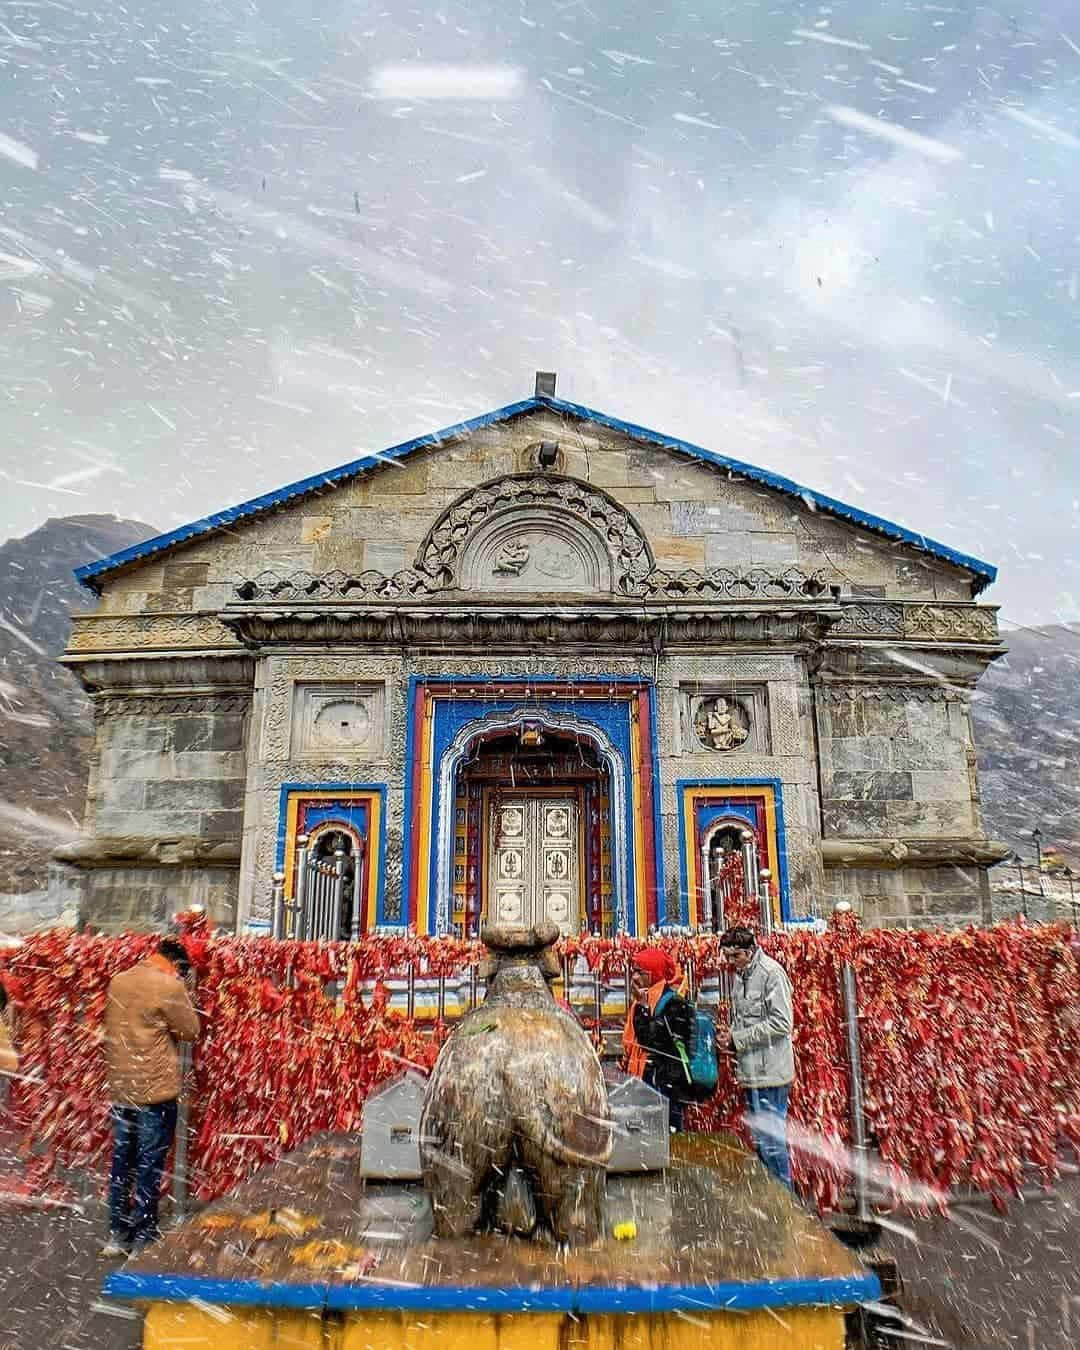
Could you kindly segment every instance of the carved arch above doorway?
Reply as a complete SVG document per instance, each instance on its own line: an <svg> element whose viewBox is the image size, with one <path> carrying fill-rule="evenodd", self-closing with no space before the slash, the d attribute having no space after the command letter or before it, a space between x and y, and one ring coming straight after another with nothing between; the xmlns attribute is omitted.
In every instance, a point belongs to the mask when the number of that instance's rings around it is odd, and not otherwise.
<svg viewBox="0 0 1080 1350"><path fill-rule="evenodd" d="M606 493L574 478L529 472L492 479L463 494L442 513L420 546L414 566L438 589L459 589L612 591L627 595L638 593L645 578L654 571L654 560L646 537L630 513Z"/></svg>

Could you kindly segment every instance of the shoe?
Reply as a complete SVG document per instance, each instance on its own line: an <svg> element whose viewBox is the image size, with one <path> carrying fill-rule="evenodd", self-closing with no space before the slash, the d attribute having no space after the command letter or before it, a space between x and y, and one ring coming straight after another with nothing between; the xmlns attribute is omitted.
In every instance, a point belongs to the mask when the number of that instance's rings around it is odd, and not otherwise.
<svg viewBox="0 0 1080 1350"><path fill-rule="evenodd" d="M118 1238L110 1236L101 1249L100 1255L106 1259L126 1258L129 1254L127 1246Z"/></svg>

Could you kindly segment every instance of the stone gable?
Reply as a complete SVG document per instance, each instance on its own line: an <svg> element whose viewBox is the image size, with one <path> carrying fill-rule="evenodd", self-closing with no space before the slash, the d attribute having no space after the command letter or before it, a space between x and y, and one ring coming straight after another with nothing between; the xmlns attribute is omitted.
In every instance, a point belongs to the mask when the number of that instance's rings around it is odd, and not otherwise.
<svg viewBox="0 0 1080 1350"><path fill-rule="evenodd" d="M624 434L549 412L532 412L509 422L486 427L467 438L417 450L403 463L391 463L263 516L175 547L171 552L104 580L99 615L214 613L233 601L236 582L270 570L278 574L376 571L388 576L412 566L423 540L439 516L469 489L503 476L535 469L534 447L542 440L559 442L558 472L602 490L631 514L649 542L657 568L672 572L715 568L820 571L847 593L891 600L970 601L971 579L962 569L818 511L782 493L681 454L635 441Z"/></svg>

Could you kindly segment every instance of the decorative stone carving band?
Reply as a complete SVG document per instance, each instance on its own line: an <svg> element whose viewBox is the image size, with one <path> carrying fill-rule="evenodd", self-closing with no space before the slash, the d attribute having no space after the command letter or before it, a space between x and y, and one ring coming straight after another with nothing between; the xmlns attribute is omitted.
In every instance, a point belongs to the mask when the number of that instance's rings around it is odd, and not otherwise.
<svg viewBox="0 0 1080 1350"><path fill-rule="evenodd" d="M977 605L918 604L904 606L905 636L964 640L982 642L998 642L999 636L995 609Z"/></svg>
<svg viewBox="0 0 1080 1350"><path fill-rule="evenodd" d="M913 702L969 702L972 691L944 684L895 683L897 684L852 685L820 684L816 686L816 696L825 702L837 704L859 700L906 703Z"/></svg>
<svg viewBox="0 0 1080 1350"><path fill-rule="evenodd" d="M238 646L236 637L212 614L154 614L108 617L82 616L74 618L67 648L67 654L80 654L86 652L125 651L140 652L150 649L234 649Z"/></svg>
<svg viewBox="0 0 1080 1350"><path fill-rule="evenodd" d="M999 639L995 608L966 603L942 604L861 601L841 602L842 616L832 631L833 636L900 637L923 639L996 643Z"/></svg>
<svg viewBox="0 0 1080 1350"><path fill-rule="evenodd" d="M791 567L778 574L759 568L743 572L726 568L704 570L690 569L680 572L653 571L636 579L622 573L616 580L616 591L630 599L750 601L815 601L828 590L824 572L808 574ZM430 595L445 589L421 573L405 570L390 576L370 570L354 575L338 570L318 575L303 571L283 575L269 569L252 579L245 579L234 588L238 599L245 602L272 601L398 601ZM497 576L491 589L500 589ZM879 631L878 626L865 631Z"/></svg>
<svg viewBox="0 0 1080 1350"><path fill-rule="evenodd" d="M430 644L469 648L591 644L656 648L718 646L739 642L803 646L819 642L827 631L836 611L815 606L800 610L726 610L655 614L622 608L579 614L546 610L499 611L442 609L421 611L307 610L225 611L226 621L245 642L257 648L276 641L285 644Z"/></svg>
<svg viewBox="0 0 1080 1350"><path fill-rule="evenodd" d="M833 629L833 635L874 636L904 636L904 606L899 603L842 603L842 616Z"/></svg>
<svg viewBox="0 0 1080 1350"><path fill-rule="evenodd" d="M156 716L243 713L251 707L251 693L206 693L205 694L145 695L104 695L93 698L93 705L98 718L109 718L125 716Z"/></svg>
<svg viewBox="0 0 1080 1350"><path fill-rule="evenodd" d="M270 600L384 600L393 601L434 593L439 589L430 578L411 570L402 570L391 576L370 569L355 575L339 570L317 575L304 571L283 575L268 569L252 579L245 580L235 587L236 596L243 601Z"/></svg>
<svg viewBox="0 0 1080 1350"><path fill-rule="evenodd" d="M698 598L734 601L773 600L816 600L827 592L828 586L825 573L820 571L808 574L793 566L775 574L759 567L743 572L721 567L703 570L689 569L678 572L655 570L641 580L637 588L626 593L645 597L671 599Z"/></svg>

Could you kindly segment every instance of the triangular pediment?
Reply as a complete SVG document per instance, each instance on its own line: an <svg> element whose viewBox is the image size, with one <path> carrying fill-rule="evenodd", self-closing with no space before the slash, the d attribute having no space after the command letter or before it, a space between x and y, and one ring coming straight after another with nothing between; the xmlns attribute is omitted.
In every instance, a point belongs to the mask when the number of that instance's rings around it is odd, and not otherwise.
<svg viewBox="0 0 1080 1350"><path fill-rule="evenodd" d="M924 565L964 574L968 597L994 580L995 568L924 536L752 465L563 400L536 396L296 482L134 546L78 570L78 578L94 591L134 567L164 561L224 534L240 541L231 575L253 579L262 572L396 576L412 570L431 577L441 566L430 548L433 537L454 554L453 581L444 572L441 587L504 592L641 593L626 586L650 568L665 573L706 574L728 564L808 572L794 539L802 519L823 536L831 528L920 557ZM743 557L730 541L747 540ZM554 447L545 466L540 447ZM295 530L279 523L284 516L296 521Z"/></svg>

